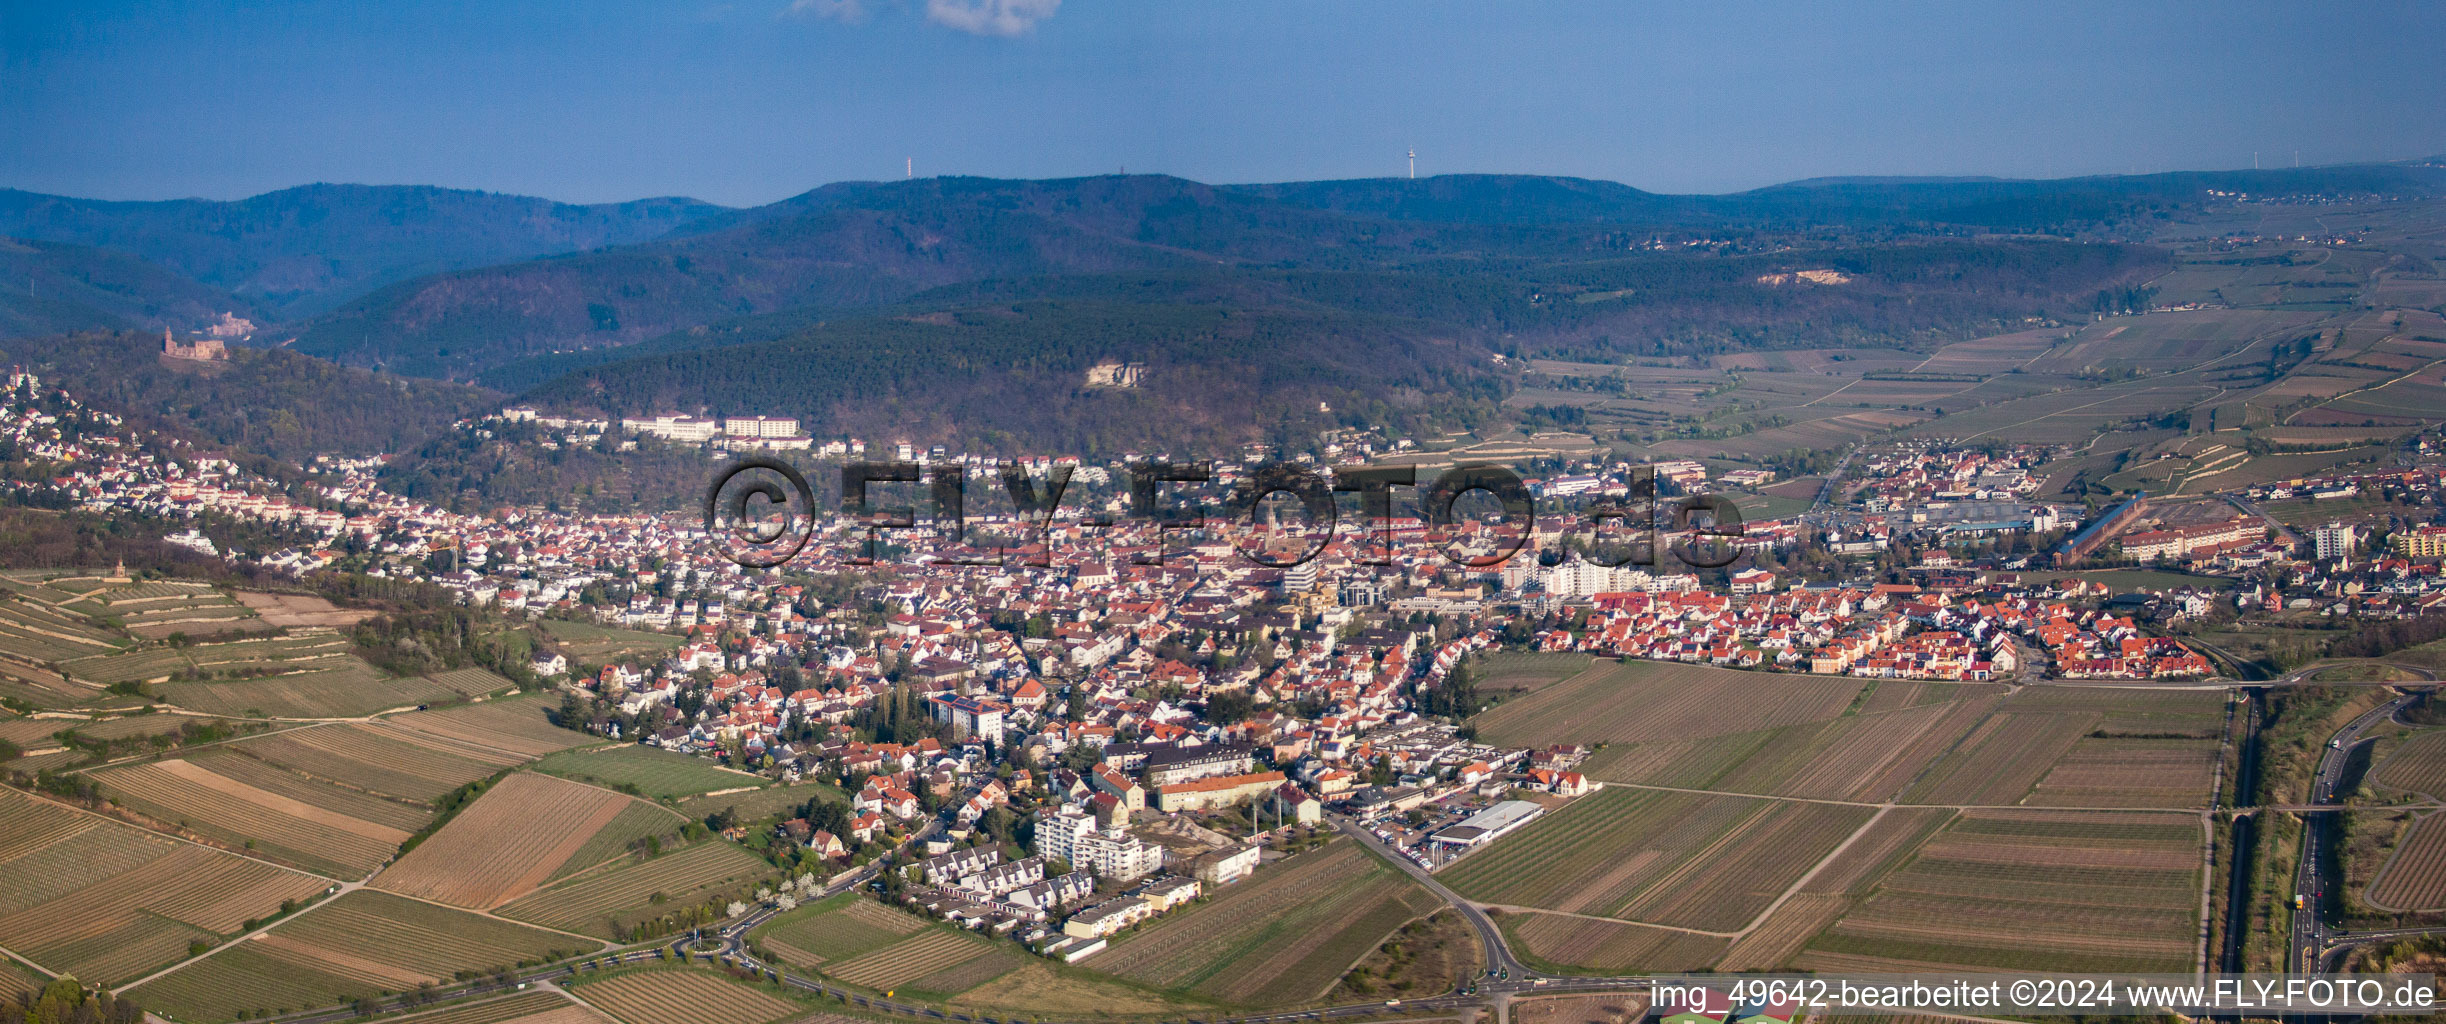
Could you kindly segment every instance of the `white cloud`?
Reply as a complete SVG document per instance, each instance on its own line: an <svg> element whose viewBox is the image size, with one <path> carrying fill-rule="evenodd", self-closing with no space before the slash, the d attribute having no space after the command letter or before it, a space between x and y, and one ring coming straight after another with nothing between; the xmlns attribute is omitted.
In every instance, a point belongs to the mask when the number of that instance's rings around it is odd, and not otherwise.
<svg viewBox="0 0 2446 1024"><path fill-rule="evenodd" d="M792 0L787 10L789 14L825 18L851 24L864 22L869 12L865 0Z"/></svg>
<svg viewBox="0 0 2446 1024"><path fill-rule="evenodd" d="M926 0L926 17L935 24L978 35L1017 36L1030 32L1037 23L1052 16L1059 7L1060 0Z"/></svg>

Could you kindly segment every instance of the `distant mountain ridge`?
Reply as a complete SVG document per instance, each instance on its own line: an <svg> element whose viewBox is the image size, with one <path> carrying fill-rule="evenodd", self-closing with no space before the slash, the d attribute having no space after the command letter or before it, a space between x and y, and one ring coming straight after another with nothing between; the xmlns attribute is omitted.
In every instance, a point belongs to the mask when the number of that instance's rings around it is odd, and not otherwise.
<svg viewBox="0 0 2446 1024"><path fill-rule="evenodd" d="M617 347L685 328L800 307L855 309L888 304L935 287L986 279L1261 265L1362 266L1385 260L1482 251L1495 236L1491 228L1364 220L1160 176L1104 177L1036 182L965 178L833 185L650 243L430 276L394 284L306 324L296 348L329 358L424 375L474 376L502 363L559 352ZM1564 244L1553 232L1513 232L1498 243L1510 252Z"/></svg>
<svg viewBox="0 0 2446 1024"><path fill-rule="evenodd" d="M1089 330L1122 346L1133 307L1146 307L1170 337L1150 358L1164 384L1122 402L1101 393L1049 419L996 421L1005 436L1120 442L1156 394L1200 418L1230 387L1166 389L1225 372L1206 357L1212 314L1306 370L1261 420L1354 400L1325 379L1365 363L1345 341L1330 361L1302 363L1298 331L1395 344L1388 352L1428 352L1446 341L1478 353L1608 360L1803 346L1905 345L2040 315L2083 315L2162 270L2163 254L2150 247L2098 243L2151 232L2151 222L2208 201L2208 191L2446 195L2446 167L2387 165L2054 179L1824 178L1723 195L1667 195L1589 178L1484 174L1216 186L1157 174L1030 181L960 177L828 184L771 204L735 210L678 198L584 207L519 196L412 186L311 185L233 202L111 203L0 191L0 229L52 239L0 253L0 274L26 269L23 301L0 278L0 332L173 325L220 302L270 324L258 341L340 363L628 407L651 400L712 407L721 394L654 379L687 370L743 387L761 372L799 388L822 384L823 364L863 365L910 410L932 399L999 403L989 376L929 385L924 376L954 366L1033 358L1026 333ZM934 362L878 367L845 346L907 343L937 354ZM1466 357L1431 374L1439 385L1476 387L1490 380ZM1849 276L1840 287L1769 287L1760 283L1827 268ZM864 429L863 415L831 405L797 408L813 422ZM1023 373L1031 388L1055 387L1079 370L1068 361ZM975 320L959 331L897 329L896 316ZM1046 335L1036 345L1075 354L1074 338ZM812 367L759 362L758 355L814 358ZM994 309L1031 310L1014 322L995 321ZM1426 378L1387 385L1423 390Z"/></svg>
<svg viewBox="0 0 2446 1024"><path fill-rule="evenodd" d="M89 200L0 188L0 235L105 248L139 257L259 303L265 312L284 319L321 312L385 283L412 276L649 240L723 209L688 198L658 198L611 204L577 205L536 198L438 187L314 184L227 202L197 199L134 202Z"/></svg>
<svg viewBox="0 0 2446 1024"><path fill-rule="evenodd" d="M1976 176L1816 177L1728 194L1657 194L1602 180L1532 175L1450 175L1419 179L1382 178L1219 186L1223 189L1315 208L1393 219L1489 224L1592 223L1795 227L1832 224L1893 227L1959 227L2028 230L2049 229L2198 200L2204 188L2257 193L2403 193L2428 196L2446 194L2446 169L2418 161L2401 163L2029 179Z"/></svg>
<svg viewBox="0 0 2446 1024"><path fill-rule="evenodd" d="M1666 234L1686 236L1836 227L1869 237L2092 232L2202 199L2205 183L2226 180L2080 179L2063 182L1976 181L1785 186L1724 196L1664 196L1610 182L1496 174L1218 187L1154 174L1034 181L964 178L831 184L767 206L711 214L652 242L421 277L388 286L304 325L296 348L327 358L421 375L474 379L519 362L600 363L604 352L680 331L791 311L842 314L904 301L931 289L984 282L1134 273L1226 273L1285 270L1412 274L1421 282L1496 273L1517 280L1520 268L1620 258ZM2390 167L2378 178L2431 189L2443 176Z"/></svg>

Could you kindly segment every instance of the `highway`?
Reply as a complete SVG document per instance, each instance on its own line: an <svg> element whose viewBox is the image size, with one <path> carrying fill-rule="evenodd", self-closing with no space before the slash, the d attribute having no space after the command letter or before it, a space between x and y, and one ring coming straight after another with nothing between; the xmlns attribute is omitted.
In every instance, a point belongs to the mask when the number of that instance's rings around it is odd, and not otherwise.
<svg viewBox="0 0 2446 1024"><path fill-rule="evenodd" d="M2290 946L2286 960L2289 971L2314 974L2331 944L2342 938L2344 933L2329 931L2323 921L2322 865L2335 854L2325 848L2321 829L2315 821L2305 821L2302 853L2297 868L2294 891L2305 904L2293 913ZM2336 733L2322 754L2309 795L2310 804L2323 807L2339 805L2337 790L2353 750L2362 742L2362 734L2416 700L2412 695L2401 695L2358 716Z"/></svg>

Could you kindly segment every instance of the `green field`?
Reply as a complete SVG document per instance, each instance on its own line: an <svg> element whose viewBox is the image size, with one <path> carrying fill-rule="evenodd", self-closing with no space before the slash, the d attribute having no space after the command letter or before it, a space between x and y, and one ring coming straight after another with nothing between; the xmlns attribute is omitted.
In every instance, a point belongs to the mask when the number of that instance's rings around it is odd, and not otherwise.
<svg viewBox="0 0 2446 1024"><path fill-rule="evenodd" d="M751 937L795 965L812 969L823 963L844 960L885 947L926 926L926 920L868 900L853 892L846 892L780 915L755 929Z"/></svg>
<svg viewBox="0 0 2446 1024"><path fill-rule="evenodd" d="M357 890L276 926L264 939L234 945L135 989L131 995L144 1006L189 1022L215 1022L336 1004L350 999L415 989L419 984L449 982L462 971L486 972L593 951L594 943L370 890Z"/></svg>
<svg viewBox="0 0 2446 1024"><path fill-rule="evenodd" d="M1295 1005L1321 997L1351 967L1403 924L1443 907L1442 902L1351 841L1337 843L1275 863L1199 904L1163 916L1114 942L1111 948L1086 963L1099 971L1165 990L1184 991L1230 1005L1255 1006Z"/></svg>
<svg viewBox="0 0 2446 1024"><path fill-rule="evenodd" d="M674 635L548 618L540 623L545 633L558 643L574 663L602 664L628 656L652 654L675 649L683 643L682 638Z"/></svg>
<svg viewBox="0 0 2446 1024"><path fill-rule="evenodd" d="M768 781L756 775L724 769L704 759L635 744L602 748L565 750L545 757L532 766L539 772L616 788L633 787L638 793L652 798L674 799L729 789L760 786Z"/></svg>
<svg viewBox="0 0 2446 1024"><path fill-rule="evenodd" d="M1715 931L1738 929L1870 817L1868 808L1642 789L1614 786L1578 800L1442 871L1439 878L1472 900Z"/></svg>
<svg viewBox="0 0 2446 1024"><path fill-rule="evenodd" d="M1595 665L1597 660L1588 655L1571 652L1544 652L1497 650L1473 660L1469 666L1479 690L1533 691L1568 678Z"/></svg>
<svg viewBox="0 0 2446 1024"><path fill-rule="evenodd" d="M500 916L568 931L610 937L615 930L717 897L735 896L771 879L777 872L770 864L736 844L717 838L647 860L615 862L611 867L584 872L499 907L495 912Z"/></svg>
<svg viewBox="0 0 2446 1024"><path fill-rule="evenodd" d="M350 658L338 668L225 682L169 682L156 687L162 700L192 710L229 717L318 719L362 717L383 711L461 699L460 693L421 677L386 678L368 664Z"/></svg>
<svg viewBox="0 0 2446 1024"><path fill-rule="evenodd" d="M847 803L850 797L836 786L815 782L803 782L791 785L774 785L748 792L692 797L680 800L676 806L684 815L699 819L726 808L732 810L741 821L755 821L768 815L793 811L811 799L820 799L832 802Z"/></svg>

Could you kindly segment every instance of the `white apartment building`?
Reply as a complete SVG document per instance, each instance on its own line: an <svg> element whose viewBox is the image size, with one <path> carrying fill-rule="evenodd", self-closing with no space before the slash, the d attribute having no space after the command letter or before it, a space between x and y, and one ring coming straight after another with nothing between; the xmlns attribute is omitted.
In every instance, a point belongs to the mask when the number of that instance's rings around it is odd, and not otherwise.
<svg viewBox="0 0 2446 1024"><path fill-rule="evenodd" d="M1081 836L1093 833L1098 829L1094 817L1074 806L1065 805L1049 816L1038 816L1035 832L1036 851L1042 856L1071 862L1076 867L1076 841Z"/></svg>
<svg viewBox="0 0 2446 1024"><path fill-rule="evenodd" d="M1151 874L1162 868L1164 849L1115 829L1109 832L1093 832L1079 838L1074 845L1075 858L1071 861L1074 869L1090 871L1099 876L1127 881Z"/></svg>
<svg viewBox="0 0 2446 1024"><path fill-rule="evenodd" d="M1098 876L1127 881L1153 873L1163 866L1163 848L1139 839L1119 829L1099 830L1094 816L1067 805L1052 815L1038 818L1035 837L1039 856L1067 861L1074 870L1090 871Z"/></svg>
<svg viewBox="0 0 2446 1024"><path fill-rule="evenodd" d="M624 428L642 434L657 436L676 441L711 441L719 431L719 423L713 419L684 415L660 415L649 418L629 418L621 420Z"/></svg>
<svg viewBox="0 0 2446 1024"><path fill-rule="evenodd" d="M723 420L723 433L729 437L752 438L788 438L800 436L800 423L795 417L746 416L742 417L729 417Z"/></svg>
<svg viewBox="0 0 2446 1024"><path fill-rule="evenodd" d="M2360 541L2360 526L2335 522L2330 522L2313 529L2312 534L2315 557L2321 560L2351 557Z"/></svg>
<svg viewBox="0 0 2446 1024"><path fill-rule="evenodd" d="M1501 571L1501 579L1505 589L1520 592L1533 583L1544 593L1560 598L1585 597L1600 593L1644 591L1653 592L1664 589L1657 577L1643 570L1629 567L1608 567L1580 560L1576 558L1553 566L1538 565L1536 559L1516 557L1507 562Z"/></svg>

